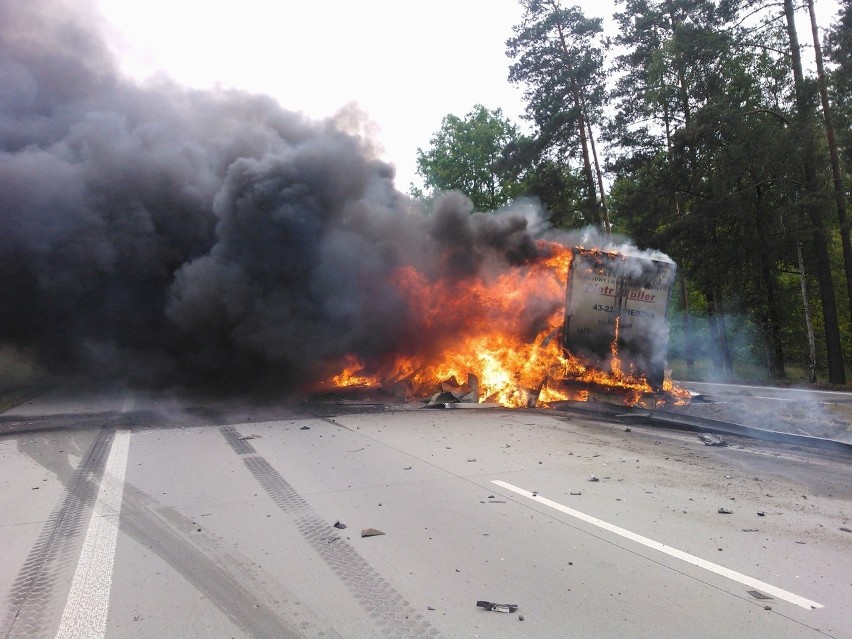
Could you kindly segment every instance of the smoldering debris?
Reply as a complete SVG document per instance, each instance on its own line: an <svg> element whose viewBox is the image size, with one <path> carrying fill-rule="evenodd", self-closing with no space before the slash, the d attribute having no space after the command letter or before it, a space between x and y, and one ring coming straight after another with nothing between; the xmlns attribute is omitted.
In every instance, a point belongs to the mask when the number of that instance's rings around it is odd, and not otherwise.
<svg viewBox="0 0 852 639"><path fill-rule="evenodd" d="M699 433L698 437L706 446L723 447L728 446L728 443L722 437L717 434L713 433Z"/></svg>

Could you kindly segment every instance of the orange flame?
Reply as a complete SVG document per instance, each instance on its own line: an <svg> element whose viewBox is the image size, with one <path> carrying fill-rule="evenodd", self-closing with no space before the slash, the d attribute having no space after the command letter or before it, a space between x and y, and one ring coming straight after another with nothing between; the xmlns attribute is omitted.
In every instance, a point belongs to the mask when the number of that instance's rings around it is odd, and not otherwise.
<svg viewBox="0 0 852 639"><path fill-rule="evenodd" d="M362 386L375 387L381 384L380 378L374 376L358 375L364 369L364 365L355 355L346 355L346 364L342 371L330 379L333 386L342 388L345 387Z"/></svg>
<svg viewBox="0 0 852 639"><path fill-rule="evenodd" d="M610 372L591 368L563 349L560 332L564 318L566 283L573 256L570 247L543 241L539 245L543 256L533 262L487 275L458 279L445 278L433 281L412 266L399 267L392 279L392 284L410 309L410 329L418 343L407 350L368 366L352 355L341 365L342 371L329 380L333 386L405 386L407 395L428 396L444 380L466 380L471 373L477 378L479 399L513 407L542 406L565 399L587 400L589 389L571 390L564 385L566 381L588 383L621 390L627 403L633 404L652 390L646 379L623 373L617 351L618 327L611 346Z"/></svg>

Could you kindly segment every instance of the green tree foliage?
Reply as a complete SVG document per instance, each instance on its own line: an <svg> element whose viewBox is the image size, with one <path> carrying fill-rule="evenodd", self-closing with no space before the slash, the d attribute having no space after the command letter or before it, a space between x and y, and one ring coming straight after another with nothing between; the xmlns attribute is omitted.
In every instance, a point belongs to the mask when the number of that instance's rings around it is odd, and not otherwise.
<svg viewBox="0 0 852 639"><path fill-rule="evenodd" d="M518 128L503 116L501 109L491 111L481 105L477 105L463 118L450 114L444 117L441 128L432 136L429 147L425 150L417 148L417 172L423 178L426 188L437 192L457 190L469 197L477 211L491 211L503 205L518 195L522 188L517 179L517 173L508 167L505 156L508 146L519 144L522 136Z"/></svg>
<svg viewBox="0 0 852 639"><path fill-rule="evenodd" d="M609 202L618 231L629 235L640 245L664 250L679 263L679 292L672 306L684 321L673 324L677 352L688 359L703 353L714 360L719 372L730 373L739 357L759 357L769 374L782 379L791 368L818 370L832 382L843 383L852 341L851 318L841 317L846 249L842 215L834 215L838 183L844 183L848 199L852 158L852 0L840 0L841 9L825 38L827 93L820 77L809 70L817 50L799 46L793 12L806 24L808 3L767 0L618 0L612 64L606 65L600 20L587 19L577 7L565 7L560 0L519 0L525 12L507 45L510 81L523 86L532 135L492 135L494 146L448 145L475 117L448 119L432 145L443 154L421 153L424 168L455 179L429 185L483 194L481 209L492 208L489 192L538 195L560 227L603 223ZM593 144L592 129L602 130L612 187L604 194ZM835 122L840 151L839 176L826 119ZM473 178L484 165L497 189L487 189L488 178ZM479 115L502 121L500 113L480 110ZM455 175L441 163L455 158Z"/></svg>
<svg viewBox="0 0 852 639"><path fill-rule="evenodd" d="M579 194L583 202L582 213L586 221L608 227L603 197L596 186L590 124L600 121L604 99L604 59L600 40L602 33L601 19L588 19L577 6L566 8L557 0L520 0L525 12L521 23L513 28L515 36L507 41L507 55L515 62L510 66L509 81L525 86L526 116L535 125L534 144L535 154L548 170L563 175L574 171L578 161L582 189Z"/></svg>
<svg viewBox="0 0 852 639"><path fill-rule="evenodd" d="M852 187L849 183L849 170L852 165L852 0L842 0L840 10L829 30L826 39L825 54L830 66L829 77L832 102L834 106L835 125L842 156L842 165L846 169L847 193Z"/></svg>
<svg viewBox="0 0 852 639"><path fill-rule="evenodd" d="M828 58L834 65L832 76L835 91L834 95L836 102L850 108L852 100L852 0L840 0L840 10L829 30L826 42L826 54Z"/></svg>
<svg viewBox="0 0 852 639"><path fill-rule="evenodd" d="M723 316L747 308L764 335L766 367L775 377L785 376L784 334L789 332L789 295L783 290L782 273L794 269L797 239L809 232L804 212L814 219L816 203L802 175L802 164L792 159L806 155L802 129L795 125L798 105L785 50L787 34L770 14L752 19L747 29L736 2L723 6L704 0L624 0L625 10L615 16L621 25L617 42L625 52L615 60L619 75L613 94L618 108L607 135L618 150L613 205L629 231L642 242L670 251L692 283L702 291L709 323L723 367L730 358Z"/></svg>

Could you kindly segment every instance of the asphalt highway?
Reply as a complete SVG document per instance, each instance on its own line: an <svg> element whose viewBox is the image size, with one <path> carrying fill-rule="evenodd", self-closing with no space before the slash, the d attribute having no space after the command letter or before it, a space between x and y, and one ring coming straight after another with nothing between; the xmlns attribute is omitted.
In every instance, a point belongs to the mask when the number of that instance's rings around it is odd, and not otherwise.
<svg viewBox="0 0 852 639"><path fill-rule="evenodd" d="M703 393L720 397L751 397L759 399L771 399L781 401L804 401L828 403L840 403L847 404L852 403L852 393L841 391L815 390L790 387L776 387L756 385L706 382L678 382L678 386L682 386L696 393Z"/></svg>
<svg viewBox="0 0 852 639"><path fill-rule="evenodd" d="M654 637L785 638L852 637L852 459L820 452L734 438L727 447L705 446L695 434L620 424L559 410L455 409L436 410L353 402L206 402L125 394L113 396L52 392L0 415L0 638L290 637ZM478 600L518 606L508 613L477 607ZM384 533L362 537L367 528Z"/></svg>

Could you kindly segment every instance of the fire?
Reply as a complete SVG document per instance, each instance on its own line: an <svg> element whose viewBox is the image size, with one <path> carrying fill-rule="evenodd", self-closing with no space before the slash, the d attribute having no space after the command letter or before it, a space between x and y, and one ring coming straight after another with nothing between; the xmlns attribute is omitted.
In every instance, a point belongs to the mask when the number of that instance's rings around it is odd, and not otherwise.
<svg viewBox="0 0 852 639"><path fill-rule="evenodd" d="M375 387L381 384L381 379L374 376L358 375L364 369L364 365L355 355L348 355L346 358L346 364L342 371L330 379L333 386L342 388L346 387L361 386Z"/></svg>
<svg viewBox="0 0 852 639"><path fill-rule="evenodd" d="M401 352L366 364L354 356L348 356L330 382L334 387L365 386L403 389L403 395L420 397L429 396L447 379L452 387L473 379L477 399L512 407L540 406L567 399L588 400L589 389L572 389L565 382L589 384L619 389L626 394L625 403L633 404L644 394L653 392L646 380L623 372L617 349L618 335L612 341L610 371L595 370L563 350L560 332L564 320L566 283L573 256L571 249L562 245L541 241L539 245L541 257L532 262L486 275L432 280L412 266L402 266L395 273L391 283L410 309L409 321L412 345Z"/></svg>

